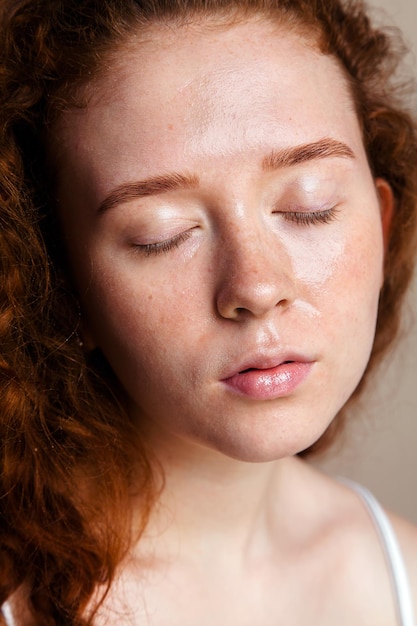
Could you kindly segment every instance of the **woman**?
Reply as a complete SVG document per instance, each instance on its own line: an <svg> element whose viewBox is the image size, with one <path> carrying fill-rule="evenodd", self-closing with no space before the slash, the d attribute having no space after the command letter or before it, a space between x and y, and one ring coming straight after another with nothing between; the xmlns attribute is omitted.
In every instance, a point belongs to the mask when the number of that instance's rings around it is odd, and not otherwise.
<svg viewBox="0 0 417 626"><path fill-rule="evenodd" d="M326 478L299 458L329 445L341 423L341 418L396 335L403 296L411 278L416 232L417 143L414 123L397 101L389 83L395 58L387 35L372 28L361 4L326 0L223 0L179 2L89 1L20 0L3 2L1 36L1 240L2 252L1 367L2 509L0 597L5 624L145 624L162 625L228 624L410 624L417 591L417 531L406 522L390 515L391 523L361 489ZM393 548L387 561L378 531Z"/></svg>

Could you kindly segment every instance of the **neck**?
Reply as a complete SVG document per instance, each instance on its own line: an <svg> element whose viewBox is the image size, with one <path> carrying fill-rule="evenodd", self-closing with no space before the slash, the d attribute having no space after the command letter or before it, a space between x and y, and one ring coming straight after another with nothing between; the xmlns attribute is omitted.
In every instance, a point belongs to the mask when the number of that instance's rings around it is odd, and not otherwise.
<svg viewBox="0 0 417 626"><path fill-rule="evenodd" d="M286 480L284 476L297 461L291 458L265 463L248 463L229 458L219 452L196 445L175 443L158 448L158 458L164 475L164 485L158 502L155 507L145 535L140 543L144 546L150 540L152 551L177 551L179 546L201 560L202 552L219 554L219 545L223 542L227 547L228 554L241 554L252 549L255 543L266 542L269 534L276 534L276 512L284 495Z"/></svg>

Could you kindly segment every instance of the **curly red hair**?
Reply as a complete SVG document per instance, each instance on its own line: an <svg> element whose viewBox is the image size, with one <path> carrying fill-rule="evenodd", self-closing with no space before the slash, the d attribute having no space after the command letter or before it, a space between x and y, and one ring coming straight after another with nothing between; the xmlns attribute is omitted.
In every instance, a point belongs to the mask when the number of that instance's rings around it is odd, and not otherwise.
<svg viewBox="0 0 417 626"><path fill-rule="evenodd" d="M51 172L46 153L54 121L72 106L82 106L79 96L83 86L99 74L133 32L152 24L216 16L222 23L257 14L310 34L323 53L336 56L350 84L372 172L390 183L395 201L374 345L368 368L354 396L360 393L371 371L393 341L398 331L403 298L411 279L416 245L417 195L417 139L415 123L398 100L399 91L392 79L400 53L387 33L372 26L361 2L330 0L102 0L99 4L94 0L3 0L0 15L0 479L0 606L18 587L24 587L29 610L38 625L82 626L93 622L94 612L86 618L86 609L98 585L109 586L130 542L129 502L133 491L143 499L143 529L156 496L155 481L146 450L117 399L117 383L99 354L85 355L77 338L80 310L66 274L54 209ZM341 422L340 414L315 448L327 446Z"/></svg>

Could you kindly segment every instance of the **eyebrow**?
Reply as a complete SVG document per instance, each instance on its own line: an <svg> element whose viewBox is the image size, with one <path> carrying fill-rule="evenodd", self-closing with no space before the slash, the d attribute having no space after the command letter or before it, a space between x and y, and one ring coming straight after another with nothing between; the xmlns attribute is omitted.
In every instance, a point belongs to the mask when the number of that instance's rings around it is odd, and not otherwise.
<svg viewBox="0 0 417 626"><path fill-rule="evenodd" d="M345 143L329 138L324 138L315 142L298 146L296 146L281 150L273 150L263 159L262 166L264 170L273 170L297 165L312 160L335 157L355 159L355 155L351 148Z"/></svg>
<svg viewBox="0 0 417 626"><path fill-rule="evenodd" d="M171 191L183 189L191 189L199 187L199 180L196 175L175 173L175 172L149 178L141 181L124 183L116 187L100 204L97 213L102 214L119 205L141 197L159 195ZM268 171L294 166L313 160L336 157L354 159L355 155L351 148L345 143L329 138L324 138L315 142L277 150L273 150L262 160L262 169Z"/></svg>
<svg viewBox="0 0 417 626"><path fill-rule="evenodd" d="M100 204L97 212L101 214L120 204L142 197L158 195L171 191L179 189L188 189L198 187L199 181L197 176L177 173L168 173L170 174L156 176L142 181L132 182L122 184L114 189L110 193Z"/></svg>

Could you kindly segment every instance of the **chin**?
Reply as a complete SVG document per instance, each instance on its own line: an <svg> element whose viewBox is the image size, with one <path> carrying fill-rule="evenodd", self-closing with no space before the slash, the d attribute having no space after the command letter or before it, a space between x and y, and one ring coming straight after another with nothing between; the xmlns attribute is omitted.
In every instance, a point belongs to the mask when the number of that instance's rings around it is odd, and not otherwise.
<svg viewBox="0 0 417 626"><path fill-rule="evenodd" d="M232 439L221 442L217 440L210 443L209 447L227 457L241 462L252 463L264 463L271 462L286 458L295 456L313 445L321 436L325 431L325 429L317 433L302 433L297 436L287 437L282 434L278 437L269 436L262 440L254 440L248 441Z"/></svg>

